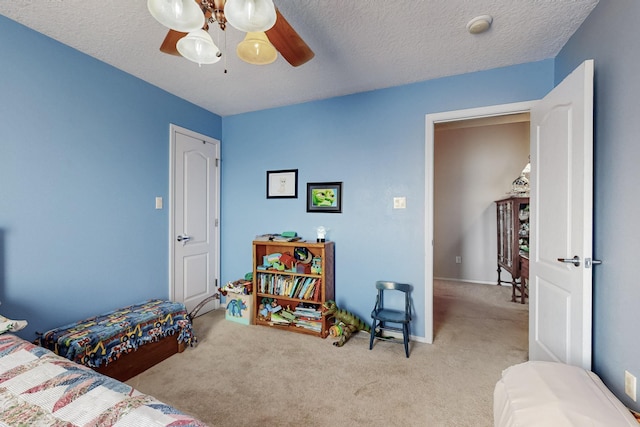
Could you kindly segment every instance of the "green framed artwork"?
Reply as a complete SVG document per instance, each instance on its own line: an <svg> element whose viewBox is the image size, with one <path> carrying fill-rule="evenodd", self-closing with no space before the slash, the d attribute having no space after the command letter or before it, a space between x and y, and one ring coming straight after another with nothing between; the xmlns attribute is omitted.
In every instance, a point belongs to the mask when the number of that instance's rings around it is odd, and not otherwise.
<svg viewBox="0 0 640 427"><path fill-rule="evenodd" d="M307 212L316 212L341 213L342 209L342 182L321 182L319 183L307 183Z"/></svg>

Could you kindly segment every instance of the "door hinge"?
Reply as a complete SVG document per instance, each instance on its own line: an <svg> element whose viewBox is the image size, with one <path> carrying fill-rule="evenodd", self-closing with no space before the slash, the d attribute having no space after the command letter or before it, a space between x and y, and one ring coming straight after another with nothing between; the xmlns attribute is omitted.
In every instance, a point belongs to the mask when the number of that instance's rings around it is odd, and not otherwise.
<svg viewBox="0 0 640 427"><path fill-rule="evenodd" d="M217 227L218 227L219 223L219 219L216 218L214 221L214 226Z"/></svg>
<svg viewBox="0 0 640 427"><path fill-rule="evenodd" d="M218 167L219 165L219 160L217 157L215 160L215 167Z"/></svg>

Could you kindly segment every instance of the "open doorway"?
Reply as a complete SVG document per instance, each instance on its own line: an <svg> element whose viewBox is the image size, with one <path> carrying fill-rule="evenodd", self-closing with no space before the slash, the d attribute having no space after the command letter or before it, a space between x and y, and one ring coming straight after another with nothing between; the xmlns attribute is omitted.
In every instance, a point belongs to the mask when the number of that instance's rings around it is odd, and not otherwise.
<svg viewBox="0 0 640 427"><path fill-rule="evenodd" d="M425 253L426 257L425 268L425 342L433 343L434 334L433 313L433 293L434 265L436 261L434 257L435 231L434 211L434 196L435 188L434 184L436 125L450 123L450 127L475 127L484 120L493 120L497 125L502 120L510 120L507 116L523 113L528 114L536 101L469 109L426 115L425 174L425 198L426 202L425 217ZM513 162L517 173L507 181L509 185L525 165L517 165ZM491 257L491 253L485 249L483 256ZM456 253L453 258L454 264L457 256L464 256ZM497 273L493 266L494 276L497 282ZM494 259L488 266L497 264ZM467 171L459 171L459 173L467 173ZM495 232L495 222L492 228ZM464 264L462 258L460 264Z"/></svg>
<svg viewBox="0 0 640 427"><path fill-rule="evenodd" d="M433 343L433 249L434 237L433 208L434 178L434 144L436 123L495 116L524 112L531 113L531 220L532 230L530 235L529 292L529 355L532 360L553 360L590 369L592 340L592 300L593 162L593 84L594 60L586 60L541 100L426 115L425 151L425 342Z"/></svg>
<svg viewBox="0 0 640 427"><path fill-rule="evenodd" d="M512 182L518 177L529 160L530 133L528 112L509 115L472 120L437 123L435 128L434 167L434 277L474 283L497 284L496 265L496 209L494 201L507 196L511 190Z"/></svg>
<svg viewBox="0 0 640 427"><path fill-rule="evenodd" d="M499 280L497 269L498 236L496 221L496 200L506 198L512 191L512 182L521 175L523 169L529 161L530 139L529 112L519 113L473 119L436 123L434 131L434 228L433 265L435 314L439 314L434 321L434 333L436 339L441 326L437 320L446 318L441 311L447 307L438 307L451 293L451 287L464 283L469 285L465 289L490 285L510 284L512 280L510 273L502 268ZM498 300L511 301L511 285L508 290L484 289L489 293L493 292ZM509 245L517 253L519 235L511 234ZM526 325L522 325L526 335Z"/></svg>

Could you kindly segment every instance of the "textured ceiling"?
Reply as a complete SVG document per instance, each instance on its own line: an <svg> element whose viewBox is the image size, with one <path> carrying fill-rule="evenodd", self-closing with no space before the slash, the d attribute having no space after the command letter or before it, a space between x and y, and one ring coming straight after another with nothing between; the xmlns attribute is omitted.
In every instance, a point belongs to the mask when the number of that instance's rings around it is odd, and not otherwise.
<svg viewBox="0 0 640 427"><path fill-rule="evenodd" d="M257 66L242 62L235 54L235 48L245 35L230 27L224 33L215 26L209 31L225 56L216 64L199 66L182 58L163 54L158 49L168 31L149 14L144 0L111 0L99 3L85 0L1 0L0 13L33 29L135 76L221 116L327 98L458 74L553 58L597 4L598 0L353 0L274 0L276 6L316 54L311 61L295 69L280 57L271 65ZM493 25L487 33L472 35L466 31L466 23L477 15L493 15Z"/></svg>

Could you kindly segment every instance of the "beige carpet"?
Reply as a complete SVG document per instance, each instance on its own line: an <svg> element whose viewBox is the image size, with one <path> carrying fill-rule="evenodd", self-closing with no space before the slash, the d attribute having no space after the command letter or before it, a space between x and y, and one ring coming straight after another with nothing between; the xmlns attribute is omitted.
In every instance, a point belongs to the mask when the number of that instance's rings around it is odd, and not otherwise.
<svg viewBox="0 0 640 427"><path fill-rule="evenodd" d="M436 281L434 295L435 319L435 337L433 345L411 342L409 359L405 358L402 345L379 341L369 350L368 335L360 333L341 348L333 346L331 338L324 339L260 326L244 326L224 319L224 308L196 318L194 325L200 344L168 359L127 382L134 387L197 417L212 426L493 426L492 399L493 388L503 369L527 359L528 306L510 302L511 289L507 287Z"/></svg>

